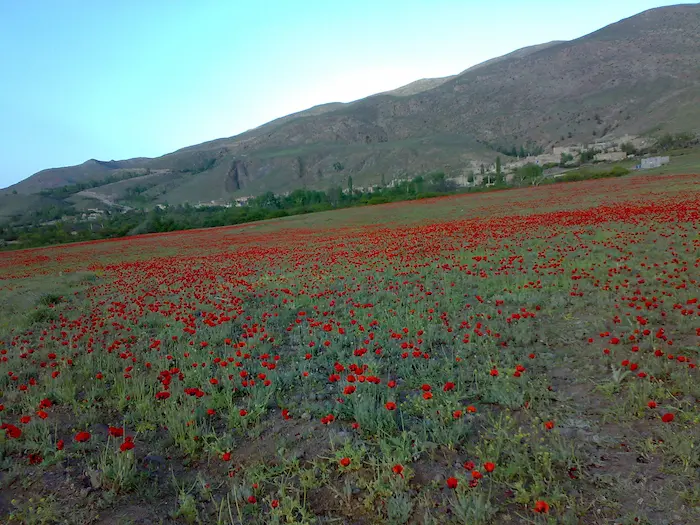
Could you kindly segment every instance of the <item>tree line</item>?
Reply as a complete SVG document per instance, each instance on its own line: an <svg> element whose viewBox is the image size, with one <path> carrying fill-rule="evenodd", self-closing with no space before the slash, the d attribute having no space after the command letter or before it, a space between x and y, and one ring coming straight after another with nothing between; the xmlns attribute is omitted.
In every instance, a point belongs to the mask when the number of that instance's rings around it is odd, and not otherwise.
<svg viewBox="0 0 700 525"><path fill-rule="evenodd" d="M122 237L131 235L230 225L342 208L425 198L453 193L458 189L442 172L400 181L393 181L391 185L362 190L353 187L352 177L348 177L346 190L338 186L326 190L298 189L283 195L267 192L252 198L244 206L194 206L187 204L142 210L135 209L124 213L112 211L93 221L58 220L53 224L0 225L0 244L6 248L19 247L25 248L55 244ZM61 210L55 210L57 216Z"/></svg>

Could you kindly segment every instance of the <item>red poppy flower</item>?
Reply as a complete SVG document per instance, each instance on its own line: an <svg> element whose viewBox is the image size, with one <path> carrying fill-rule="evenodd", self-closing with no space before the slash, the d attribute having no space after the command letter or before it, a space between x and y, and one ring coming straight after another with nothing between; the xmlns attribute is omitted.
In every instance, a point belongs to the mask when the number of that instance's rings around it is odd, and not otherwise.
<svg viewBox="0 0 700 525"><path fill-rule="evenodd" d="M548 421L544 423L545 428L548 430L552 430L554 427L555 426L553 421Z"/></svg>
<svg viewBox="0 0 700 525"><path fill-rule="evenodd" d="M252 495L247 498L248 503L253 504L257 503L257 500L255 496Z"/></svg>
<svg viewBox="0 0 700 525"><path fill-rule="evenodd" d="M392 411L396 409L396 403L392 402L388 402L385 404L385 408L390 411Z"/></svg>
<svg viewBox="0 0 700 525"><path fill-rule="evenodd" d="M484 469L489 473L493 472L495 468L495 464L491 462L486 462L484 465Z"/></svg>
<svg viewBox="0 0 700 525"><path fill-rule="evenodd" d="M475 468L475 464L471 461L467 461L463 465L465 469L470 471L474 469Z"/></svg>
<svg viewBox="0 0 700 525"><path fill-rule="evenodd" d="M451 489L456 489L458 485L458 481L457 478L453 477L451 477L446 480L447 487Z"/></svg>
<svg viewBox="0 0 700 525"><path fill-rule="evenodd" d="M537 500L534 505L533 510L534 512L539 513L545 514L549 512L550 507L548 503L542 500Z"/></svg>
<svg viewBox="0 0 700 525"><path fill-rule="evenodd" d="M667 413L662 416L662 421L665 423L669 423L673 421L675 417L676 416L672 413Z"/></svg>
<svg viewBox="0 0 700 525"><path fill-rule="evenodd" d="M248 413L247 410L243 409L242 408L239 412L239 414L241 417L245 417Z"/></svg>
<svg viewBox="0 0 700 525"><path fill-rule="evenodd" d="M133 441L133 437L126 437L124 441L120 446L120 451L124 452L128 450L132 450L135 446L134 442Z"/></svg>
<svg viewBox="0 0 700 525"><path fill-rule="evenodd" d="M657 403L655 401L651 400L647 403L647 406L651 409L653 409L657 407Z"/></svg>
<svg viewBox="0 0 700 525"><path fill-rule="evenodd" d="M499 375L499 371L496 368L492 368L494 369L491 369L490 374L491 376L495 377Z"/></svg>
<svg viewBox="0 0 700 525"><path fill-rule="evenodd" d="M76 434L74 438L76 442L86 442L90 440L91 436L90 432L85 431L81 431Z"/></svg>
<svg viewBox="0 0 700 525"><path fill-rule="evenodd" d="M477 409L472 405L468 405L466 409L468 413L476 413L477 411Z"/></svg>
<svg viewBox="0 0 700 525"><path fill-rule="evenodd" d="M483 475L477 470L473 470L471 473L472 479L478 480L483 478Z"/></svg>
<svg viewBox="0 0 700 525"><path fill-rule="evenodd" d="M5 429L6 435L9 439L18 439L21 437L22 433L21 429L11 424L0 424L0 429Z"/></svg>
<svg viewBox="0 0 700 525"><path fill-rule="evenodd" d="M347 467L349 466L351 462L350 458L345 457L341 459L340 458L339 464L343 467Z"/></svg>
<svg viewBox="0 0 700 525"><path fill-rule="evenodd" d="M122 437L124 433L124 432L123 428L119 427L115 427L109 426L108 431L109 435L115 437Z"/></svg>
<svg viewBox="0 0 700 525"><path fill-rule="evenodd" d="M404 477L403 474L404 467L402 466L403 465L397 464L392 467L392 471L403 478Z"/></svg>
<svg viewBox="0 0 700 525"><path fill-rule="evenodd" d="M61 451L62 450L63 450L65 445L64 440L59 440L56 445L57 450Z"/></svg>
<svg viewBox="0 0 700 525"><path fill-rule="evenodd" d="M445 392L453 390L455 388L455 384L452 382L448 382L444 384L443 391L445 391Z"/></svg>

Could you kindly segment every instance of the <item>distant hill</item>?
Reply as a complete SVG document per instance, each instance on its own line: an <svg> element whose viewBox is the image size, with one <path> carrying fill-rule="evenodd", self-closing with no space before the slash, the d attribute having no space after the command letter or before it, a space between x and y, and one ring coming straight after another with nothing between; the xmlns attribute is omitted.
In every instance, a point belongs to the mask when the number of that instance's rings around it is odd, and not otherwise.
<svg viewBox="0 0 700 525"><path fill-rule="evenodd" d="M147 205L218 200L268 191L282 192L303 186L325 188L335 185L345 186L350 175L356 187L378 183L383 174L385 180L439 170L456 177L483 162L492 163L498 153L494 150L532 143L544 148L629 134L651 134L663 131L700 131L700 3L652 9L578 39L528 47L474 66L457 75L438 79L423 79L403 87L350 103L330 103L278 119L239 135L188 147L157 158L102 162L93 159L79 166L44 170L3 191L27 194L80 182L103 180L110 175L129 179L93 189L82 197L86 207L101 192L112 200ZM81 201L79 192L72 202Z"/></svg>

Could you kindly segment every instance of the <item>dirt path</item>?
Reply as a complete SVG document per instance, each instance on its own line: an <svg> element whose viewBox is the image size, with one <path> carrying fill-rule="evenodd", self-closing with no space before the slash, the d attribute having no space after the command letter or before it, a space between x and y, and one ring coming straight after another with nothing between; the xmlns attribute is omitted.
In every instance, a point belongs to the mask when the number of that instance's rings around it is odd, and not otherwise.
<svg viewBox="0 0 700 525"><path fill-rule="evenodd" d="M108 206L118 208L125 212L134 209L125 205L119 204L113 201L109 197L89 190L85 190L78 193L77 195L88 198L92 198L98 200L104 204Z"/></svg>

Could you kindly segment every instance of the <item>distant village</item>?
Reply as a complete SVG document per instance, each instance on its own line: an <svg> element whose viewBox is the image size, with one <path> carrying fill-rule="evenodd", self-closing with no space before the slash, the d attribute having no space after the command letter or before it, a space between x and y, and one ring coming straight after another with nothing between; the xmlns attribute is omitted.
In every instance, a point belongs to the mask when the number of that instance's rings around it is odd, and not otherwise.
<svg viewBox="0 0 700 525"><path fill-rule="evenodd" d="M511 161L512 157L501 156L502 163L501 170L506 182L511 182L517 169L530 164L535 164L543 167L547 175L557 177L579 166L579 158L582 152L591 152L593 162L618 162L636 156L628 153L629 149L640 150L650 145L653 140L627 135L613 141L604 141L587 144L577 144L566 146L554 146L550 152L534 156L526 156ZM495 162L484 164L478 161L471 161L461 175L448 178L459 187L490 186L496 184L497 166ZM245 206L254 196L243 196L228 200L222 199L196 203L192 207L199 208L215 206L228 208ZM653 169L670 162L670 157L658 157L640 158L634 169ZM93 208L72 220L94 221L99 220L104 214L104 210ZM381 183L369 186L355 186L353 191L372 192L382 187ZM385 186L392 187L411 180L410 178L393 178ZM158 204L154 207L162 210L167 209L168 204ZM346 193L350 190L345 188L342 192ZM54 223L58 221L50 221L44 224ZM282 195L289 195L289 191Z"/></svg>
<svg viewBox="0 0 700 525"><path fill-rule="evenodd" d="M623 146L630 146L636 150L642 149L652 144L653 140L630 135L626 135L616 140L574 145L553 147L551 153L545 153L535 156L527 156L508 162L509 157L503 157L504 162L501 168L507 182L511 182L514 174L517 169L530 164L534 164L549 168L556 173L550 173L555 177L579 166L577 159L583 151L595 152L592 158L593 162L618 162L636 156L623 151ZM464 170L462 175L450 178L457 186L464 187L487 185L494 185L497 172L496 162L486 165L478 161L473 161ZM633 169L651 169L659 167L670 162L670 157L660 157L640 158L640 164L636 165ZM217 201L196 204L195 207L218 206L228 207L237 206L245 206L253 196L236 197L231 202ZM355 185L354 190L371 193L382 187L379 183L364 187ZM385 185L391 187L410 180L410 178L394 178ZM562 159L571 159L561 167ZM482 165L484 169L483 175L481 171ZM345 194L350 190L344 189ZM164 204L158 207L165 208Z"/></svg>

